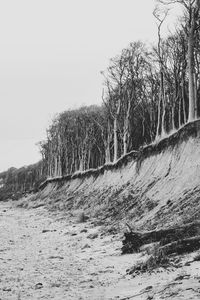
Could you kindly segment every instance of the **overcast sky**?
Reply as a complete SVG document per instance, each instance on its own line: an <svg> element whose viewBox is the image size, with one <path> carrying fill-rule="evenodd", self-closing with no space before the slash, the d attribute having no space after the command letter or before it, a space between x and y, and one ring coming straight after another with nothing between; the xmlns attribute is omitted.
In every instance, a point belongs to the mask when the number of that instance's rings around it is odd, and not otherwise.
<svg viewBox="0 0 200 300"><path fill-rule="evenodd" d="M0 172L12 166L17 167L37 162L40 158L38 148L35 144L41 140L45 139L45 131L54 115L62 111L82 105L101 104L102 76L99 71L106 69L110 58L116 55L131 42L139 39L150 42L156 39L157 31L152 13L156 0L18 0L5 0L0 2L0 105Z"/></svg>

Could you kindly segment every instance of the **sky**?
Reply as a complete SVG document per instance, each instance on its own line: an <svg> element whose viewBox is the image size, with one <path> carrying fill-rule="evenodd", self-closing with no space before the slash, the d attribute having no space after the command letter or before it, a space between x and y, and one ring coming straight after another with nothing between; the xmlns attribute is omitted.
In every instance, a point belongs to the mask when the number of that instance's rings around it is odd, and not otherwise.
<svg viewBox="0 0 200 300"><path fill-rule="evenodd" d="M115 56L131 42L139 40L147 42L156 41L157 33L157 28L152 12L155 6L155 0L49 0L0 0L0 117L0 172L12 167L20 167L37 162L41 157L37 143L46 138L46 130L54 116L58 113L71 108L76 108L82 105L101 104L101 99L103 78L100 72L108 67L109 59Z"/></svg>

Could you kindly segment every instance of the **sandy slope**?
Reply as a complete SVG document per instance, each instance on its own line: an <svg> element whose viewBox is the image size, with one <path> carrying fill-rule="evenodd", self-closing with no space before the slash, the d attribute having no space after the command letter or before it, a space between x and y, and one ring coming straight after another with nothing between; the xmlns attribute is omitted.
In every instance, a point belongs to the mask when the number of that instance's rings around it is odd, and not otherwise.
<svg viewBox="0 0 200 300"><path fill-rule="evenodd" d="M133 278L126 274L126 269L131 267L137 260L145 258L140 254L120 255L121 236L106 236L101 234L101 226L94 227L91 220L85 223L77 223L74 218L66 214L61 215L50 213L41 208L27 210L15 207L12 203L0 203L0 300L57 299L103 299L192 299L200 299L200 262L194 262L189 265L173 270L164 270L151 274L147 274ZM93 238L87 237L93 233ZM191 259L185 256L185 260Z"/></svg>
<svg viewBox="0 0 200 300"><path fill-rule="evenodd" d="M192 222L200 218L200 189L199 185L200 179L200 120L193 123L188 124L176 133L168 138L162 140L157 144L148 146L144 148L136 159L131 158L126 160L123 165L123 158L120 166L111 168L106 168L101 171L92 172L88 174L74 177L70 179L47 181L46 186L35 195L27 197L26 201L28 206L40 203L44 204L50 208L61 210L82 209L91 216L101 216L104 220L115 221L123 223L127 221L135 228L149 230L157 227L170 226L177 224L181 225L188 222Z"/></svg>

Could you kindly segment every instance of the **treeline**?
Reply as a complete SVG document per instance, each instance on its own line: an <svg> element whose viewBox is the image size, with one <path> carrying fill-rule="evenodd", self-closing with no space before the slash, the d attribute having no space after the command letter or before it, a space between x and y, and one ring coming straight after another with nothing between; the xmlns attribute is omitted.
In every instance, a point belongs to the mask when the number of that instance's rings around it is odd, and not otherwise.
<svg viewBox="0 0 200 300"><path fill-rule="evenodd" d="M131 150L136 150L142 145L151 143L180 128L183 124L197 119L200 113L200 104L198 100L200 95L200 0L159 0L165 6L156 8L153 13L157 24L158 38L157 44L150 47L139 41L134 42L124 49L115 57L111 59L108 67L103 73L102 106L91 106L63 112L56 116L47 130L47 139L40 143L43 169L42 176L51 177L61 176L85 170L114 162ZM169 13L167 5L177 2L183 10L183 16L178 22L174 33L165 38L162 37L162 27Z"/></svg>
<svg viewBox="0 0 200 300"><path fill-rule="evenodd" d="M28 192L34 192L38 189L40 184L46 179L47 170L45 170L45 166L42 161L39 161L38 163L24 167L18 169L13 167L4 172L0 172L0 201L2 201L8 199L8 198L13 199L17 199L24 195Z"/></svg>
<svg viewBox="0 0 200 300"><path fill-rule="evenodd" d="M131 43L128 47L122 50L120 54L110 60L108 68L102 73L104 81L101 106L83 107L79 109L63 112L56 117L47 131L47 140L40 144L43 157L49 177L60 176L75 172L97 167L103 164L114 162L129 151L138 148L146 143L150 143L181 127L186 122L194 120L199 116L200 108L198 100L200 92L200 14L199 1L178 1L184 7L184 16L177 26L176 32L164 39L161 35L162 26L168 14L168 10L156 8L154 14L158 29L158 44L150 47L139 41ZM159 1L166 4L173 3L176 1Z"/></svg>

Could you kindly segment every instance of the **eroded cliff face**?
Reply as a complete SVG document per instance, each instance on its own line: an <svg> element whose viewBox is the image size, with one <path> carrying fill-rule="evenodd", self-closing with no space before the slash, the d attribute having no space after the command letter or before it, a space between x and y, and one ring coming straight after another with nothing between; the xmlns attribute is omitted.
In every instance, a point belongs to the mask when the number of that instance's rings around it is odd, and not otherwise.
<svg viewBox="0 0 200 300"><path fill-rule="evenodd" d="M200 217L200 121L196 121L185 126L177 132L154 145L150 145L142 149L134 158L126 157L119 161L116 166L106 167L103 169L89 172L86 174L79 174L71 178L51 180L47 181L40 192L32 198L33 202L46 203L46 205L53 209L82 209L89 215L99 217L105 221L124 222L128 222L137 228L149 229L188 222L196 219Z"/></svg>

